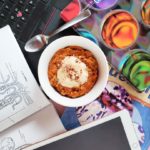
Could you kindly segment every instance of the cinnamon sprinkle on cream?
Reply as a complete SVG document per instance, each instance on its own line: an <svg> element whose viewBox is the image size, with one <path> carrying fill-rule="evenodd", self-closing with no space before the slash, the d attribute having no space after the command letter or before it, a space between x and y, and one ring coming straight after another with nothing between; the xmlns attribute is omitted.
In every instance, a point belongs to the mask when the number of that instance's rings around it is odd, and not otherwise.
<svg viewBox="0 0 150 150"><path fill-rule="evenodd" d="M65 87L71 88L76 87L78 87L86 82L87 82L88 78L88 73L86 64L81 61L81 60L74 56L67 56L62 60L61 65L57 72L57 77L59 84L60 84Z"/></svg>

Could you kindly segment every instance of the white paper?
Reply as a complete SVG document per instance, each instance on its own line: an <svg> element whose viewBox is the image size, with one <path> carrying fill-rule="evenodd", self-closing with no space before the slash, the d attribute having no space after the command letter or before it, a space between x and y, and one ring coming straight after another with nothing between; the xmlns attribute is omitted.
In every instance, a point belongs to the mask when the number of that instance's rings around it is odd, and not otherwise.
<svg viewBox="0 0 150 150"><path fill-rule="evenodd" d="M14 126L8 129L0 134L0 150L19 150L22 148L44 140L59 134L65 132L65 130L54 108L52 104L49 105L49 106L29 117L20 122Z"/></svg>
<svg viewBox="0 0 150 150"><path fill-rule="evenodd" d="M27 63L23 55L21 50L18 45L16 40L9 26L7 26L1 29L0 30L0 132L7 128L11 126L41 109L50 104L50 103L42 92L34 77L31 72Z"/></svg>

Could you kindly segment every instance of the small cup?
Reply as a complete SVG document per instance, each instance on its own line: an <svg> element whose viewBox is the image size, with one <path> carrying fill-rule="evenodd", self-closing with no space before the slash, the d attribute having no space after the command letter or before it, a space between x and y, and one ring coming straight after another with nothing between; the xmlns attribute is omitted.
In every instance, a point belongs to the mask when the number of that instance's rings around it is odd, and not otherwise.
<svg viewBox="0 0 150 150"><path fill-rule="evenodd" d="M145 27L150 29L150 0L147 0L142 3L140 12L141 14L141 20Z"/></svg>
<svg viewBox="0 0 150 150"><path fill-rule="evenodd" d="M139 25L137 20L136 19L130 12L123 10L117 9L119 10L114 10L107 14L106 14L102 20L100 31L100 35L102 43L108 48L114 51L119 51L126 50L130 48L134 45L135 45L137 39L139 35Z"/></svg>
<svg viewBox="0 0 150 150"><path fill-rule="evenodd" d="M106 1L98 0L82 0L84 4L85 2L86 5L90 5L90 8L96 11L104 11L109 9L115 6L118 2L118 0L104 0Z"/></svg>
<svg viewBox="0 0 150 150"><path fill-rule="evenodd" d="M144 91L144 90L150 86L150 53L147 52L143 50L139 49L134 49L124 55L120 61L120 63L118 67L119 70L133 86L140 92Z"/></svg>

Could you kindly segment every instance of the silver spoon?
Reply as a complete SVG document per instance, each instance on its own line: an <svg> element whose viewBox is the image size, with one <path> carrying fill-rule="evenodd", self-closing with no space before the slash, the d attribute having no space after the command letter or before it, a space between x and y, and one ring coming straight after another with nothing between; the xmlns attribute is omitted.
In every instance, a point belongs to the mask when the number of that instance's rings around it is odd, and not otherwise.
<svg viewBox="0 0 150 150"><path fill-rule="evenodd" d="M49 35L45 35L41 34L35 36L28 41L25 46L25 50L28 52L36 52L40 50L47 44L48 44L49 39L53 36L62 31L74 25L87 18L91 15L91 14L90 10L87 9L82 12L76 17L69 22L68 22L62 26L57 29Z"/></svg>

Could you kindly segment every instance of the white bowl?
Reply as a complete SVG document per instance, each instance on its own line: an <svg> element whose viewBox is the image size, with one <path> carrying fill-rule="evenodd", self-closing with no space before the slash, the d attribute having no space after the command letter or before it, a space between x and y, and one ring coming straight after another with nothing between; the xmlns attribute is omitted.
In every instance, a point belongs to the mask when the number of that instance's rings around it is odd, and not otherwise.
<svg viewBox="0 0 150 150"><path fill-rule="evenodd" d="M61 105L71 107L76 107L85 105L93 101L94 100L101 94L105 87L107 83L109 71L108 66L108 64L105 56L101 49L93 42L88 39L85 38L80 36L66 36L56 40L49 44L45 50L43 52L40 58L38 66L38 73L39 81L43 90L50 99ZM96 59L98 63L99 69L99 76L97 81L93 87L88 93L83 96L76 98L71 98L64 96L63 96L52 87L49 81L48 76L48 66L51 59L56 52L57 51L61 48L63 48L67 46L71 46L73 45L82 47L92 52Z"/></svg>

